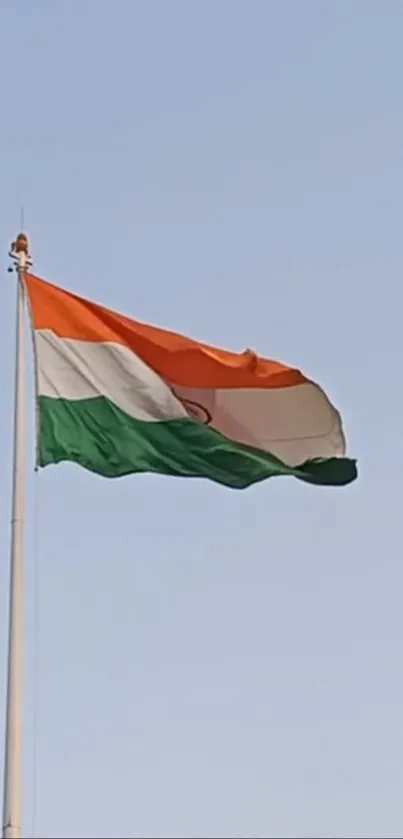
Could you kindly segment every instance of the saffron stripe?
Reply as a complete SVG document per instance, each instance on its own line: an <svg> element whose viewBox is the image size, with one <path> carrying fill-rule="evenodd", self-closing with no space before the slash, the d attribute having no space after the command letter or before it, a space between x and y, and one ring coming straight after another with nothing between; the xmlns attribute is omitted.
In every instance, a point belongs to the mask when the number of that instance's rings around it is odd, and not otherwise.
<svg viewBox="0 0 403 839"><path fill-rule="evenodd" d="M27 275L26 284L30 305L33 326L35 330L52 330L58 337L93 342L111 342L125 346L137 355L166 381L184 387L217 388L259 388L270 389L291 387L309 381L300 371L275 361L259 358L251 352L233 353L204 344L178 334L140 323L61 289L32 275Z"/></svg>

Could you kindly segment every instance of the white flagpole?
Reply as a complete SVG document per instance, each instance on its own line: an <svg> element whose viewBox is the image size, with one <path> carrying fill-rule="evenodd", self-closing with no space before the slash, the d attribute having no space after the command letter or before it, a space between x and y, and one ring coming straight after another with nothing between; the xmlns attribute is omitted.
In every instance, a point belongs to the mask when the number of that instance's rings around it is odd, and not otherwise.
<svg viewBox="0 0 403 839"><path fill-rule="evenodd" d="M16 338L14 418L13 469L12 498L10 575L8 657L4 775L3 826L2 833L3 839L21 839L22 807L22 734L23 710L23 547L25 476L25 335L24 282L25 272L31 265L27 236L20 234L12 245L9 255L12 259L18 276L17 290Z"/></svg>

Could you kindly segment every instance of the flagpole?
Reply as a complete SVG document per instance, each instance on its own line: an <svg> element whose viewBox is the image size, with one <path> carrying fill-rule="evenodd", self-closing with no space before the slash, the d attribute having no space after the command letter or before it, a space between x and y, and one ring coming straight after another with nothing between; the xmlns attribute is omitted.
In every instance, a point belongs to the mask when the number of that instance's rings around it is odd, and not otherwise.
<svg viewBox="0 0 403 839"><path fill-rule="evenodd" d="M21 839L22 807L22 732L23 710L23 547L25 471L25 336L24 285L25 272L31 265L27 237L21 233L11 247L9 254L13 261L13 267L18 276L17 289L15 378L12 498L9 609L8 658L5 741L3 811L3 824L2 835L3 839Z"/></svg>

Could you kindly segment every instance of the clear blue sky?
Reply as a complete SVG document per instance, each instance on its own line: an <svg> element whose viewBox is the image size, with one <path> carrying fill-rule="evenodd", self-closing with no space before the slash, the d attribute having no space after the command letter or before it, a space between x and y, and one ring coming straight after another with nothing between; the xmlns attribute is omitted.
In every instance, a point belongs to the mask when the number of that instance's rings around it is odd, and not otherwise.
<svg viewBox="0 0 403 839"><path fill-rule="evenodd" d="M2 124L0 139L0 231L4 257L0 318L0 425L3 467L0 484L1 593L0 710L3 714L9 534L13 372L14 280L6 273L8 244L18 230L20 202L24 203L37 274L135 317L237 350L247 347L297 366L322 383L343 414L351 453L359 459L360 480L344 490L317 489L279 478L239 494L211 484L147 476L107 482L69 465L46 470L34 480L32 383L30 374L29 453L26 565L25 836L30 835L33 813L33 715L35 684L35 586L39 587L37 664L38 724L36 827L37 837L400 837L403 829L402 488L401 377L403 162L402 46L403 6L399 0L338 2L283 0L168 0L4 0L0 13L0 77Z"/></svg>

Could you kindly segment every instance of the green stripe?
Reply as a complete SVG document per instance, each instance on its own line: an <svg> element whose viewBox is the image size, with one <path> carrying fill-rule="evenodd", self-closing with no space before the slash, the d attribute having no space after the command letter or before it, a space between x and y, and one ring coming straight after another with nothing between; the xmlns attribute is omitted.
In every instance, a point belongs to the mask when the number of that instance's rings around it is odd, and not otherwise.
<svg viewBox="0 0 403 839"><path fill-rule="evenodd" d="M152 472L167 475L206 478L227 486L240 489L273 476L292 475L310 483L326 485L342 485L353 481L357 475L355 462L346 458L309 461L297 468L290 468L274 456L257 449L236 443L208 427L190 419L171 420L166 422L145 422L131 418L104 397L75 401L39 397L40 426L38 460L41 467L66 461L72 461L100 475L112 478L140 472Z"/></svg>

